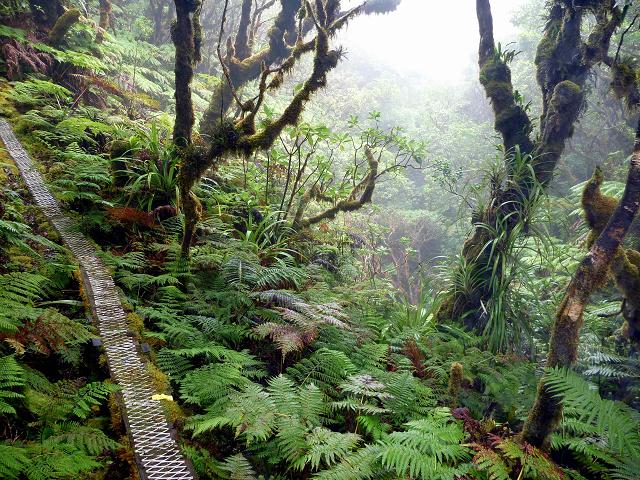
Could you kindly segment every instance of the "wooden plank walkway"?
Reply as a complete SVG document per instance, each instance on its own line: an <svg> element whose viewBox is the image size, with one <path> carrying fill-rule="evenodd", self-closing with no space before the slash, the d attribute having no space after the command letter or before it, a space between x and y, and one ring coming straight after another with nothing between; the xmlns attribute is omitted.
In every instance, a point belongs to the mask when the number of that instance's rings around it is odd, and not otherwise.
<svg viewBox="0 0 640 480"><path fill-rule="evenodd" d="M133 447L142 480L179 480L196 478L182 455L165 417L160 401L150 398L156 393L145 361L139 352L135 341L128 333L126 317L113 281L108 270L89 241L75 227L74 222L64 214L29 156L15 136L10 126L4 119L0 119L0 136L37 204L60 235L66 245L79 262L83 277L85 291L91 303L106 354L111 377L121 388L123 415Z"/></svg>

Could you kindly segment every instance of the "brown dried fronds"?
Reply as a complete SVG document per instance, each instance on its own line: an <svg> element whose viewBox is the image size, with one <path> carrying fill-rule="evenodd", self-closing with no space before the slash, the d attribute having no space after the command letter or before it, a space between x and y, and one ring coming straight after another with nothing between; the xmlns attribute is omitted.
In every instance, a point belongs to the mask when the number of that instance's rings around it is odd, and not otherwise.
<svg viewBox="0 0 640 480"><path fill-rule="evenodd" d="M6 75L9 80L18 80L24 77L28 73L34 73L47 74L53 63L52 57L47 53L36 51L31 45L21 43L14 39L11 39L1 44L0 50L4 59L7 72Z"/></svg>

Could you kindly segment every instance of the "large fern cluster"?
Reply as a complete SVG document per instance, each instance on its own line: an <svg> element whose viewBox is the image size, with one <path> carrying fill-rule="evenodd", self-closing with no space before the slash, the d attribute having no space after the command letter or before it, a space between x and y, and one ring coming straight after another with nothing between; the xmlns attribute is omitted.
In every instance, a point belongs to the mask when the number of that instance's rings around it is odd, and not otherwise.
<svg viewBox="0 0 640 480"><path fill-rule="evenodd" d="M545 383L551 392L561 399L564 406L564 418L561 428L552 438L553 449L568 449L587 472L597 472L607 478L619 480L630 480L637 477L640 466L640 414L623 403L601 398L597 389L575 373L565 369L550 369L545 374Z"/></svg>
<svg viewBox="0 0 640 480"><path fill-rule="evenodd" d="M61 479L79 478L99 469L105 470L107 463L121 447L108 431L106 418L100 415L108 397L116 392L116 386L100 380L106 376L97 365L90 366L87 344L95 335L87 321L73 275L77 268L63 248L45 237L48 226L35 223L23 202L24 194L4 189L0 225L12 227L4 237L0 234L0 363L0 422L7 427L0 436L0 478L37 480L54 478ZM41 231L43 236L35 235L34 231Z"/></svg>

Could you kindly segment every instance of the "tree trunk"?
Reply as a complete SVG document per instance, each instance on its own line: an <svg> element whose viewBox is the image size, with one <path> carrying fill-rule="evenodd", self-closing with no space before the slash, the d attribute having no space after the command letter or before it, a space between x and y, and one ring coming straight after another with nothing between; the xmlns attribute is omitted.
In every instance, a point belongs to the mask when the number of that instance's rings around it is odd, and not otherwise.
<svg viewBox="0 0 640 480"><path fill-rule="evenodd" d="M480 80L492 105L495 119L495 129L501 134L505 151L505 170L507 178L503 185L495 185L487 208L475 214L473 230L463 247L462 255L467 273L477 281L465 288L455 288L448 293L437 314L439 321L463 321L467 327L482 332L487 322L487 307L491 302L493 291L492 279L500 278L502 265L495 262L495 251L507 255L512 247L513 234L526 229L528 210L540 189L547 187L573 129L584 101L585 81L592 67L606 59L611 36L622 20L625 13L610 2L602 2L597 22L585 44L581 39L580 33L584 11L567 4L564 0L555 0L552 4L542 40L538 46L536 60L538 82L543 94L543 113L540 119L540 135L532 141L533 123L515 96L509 66L509 53L496 50L493 34L493 24L489 0L476 0L477 15L480 34L479 54Z"/></svg>
<svg viewBox="0 0 640 480"><path fill-rule="evenodd" d="M591 294L606 282L610 268L620 253L622 243L640 207L640 120L639 120L633 154L631 158L625 190L622 198L597 239L571 279L557 313L552 330L546 367L571 367L576 361L580 330L582 326L584 310ZM536 447L546 447L550 436L561 420L562 404L546 387L544 377L539 382L536 400L522 431L523 440ZM602 174L598 169L586 188L599 188L603 179Z"/></svg>
<svg viewBox="0 0 640 480"><path fill-rule="evenodd" d="M80 19L81 13L78 9L69 9L60 16L50 30L48 40L51 45L56 46L60 45L69 31Z"/></svg>
<svg viewBox="0 0 640 480"><path fill-rule="evenodd" d="M109 30L111 22L112 8L111 0L99 0L99 29L96 35L96 42L101 44L104 39L104 34Z"/></svg>
<svg viewBox="0 0 640 480"><path fill-rule="evenodd" d="M201 6L201 2L190 0L175 0L176 20L172 27L171 37L175 47L175 88L176 116L173 133L174 143L184 147L191 144L192 132L195 121L191 91L191 84L194 73L194 67L200 59L200 48L201 34L199 22L199 14Z"/></svg>

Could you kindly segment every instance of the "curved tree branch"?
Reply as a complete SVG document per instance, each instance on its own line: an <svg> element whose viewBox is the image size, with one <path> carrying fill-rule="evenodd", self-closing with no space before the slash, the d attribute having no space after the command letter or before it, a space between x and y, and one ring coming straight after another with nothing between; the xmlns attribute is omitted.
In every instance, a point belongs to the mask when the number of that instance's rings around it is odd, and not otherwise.
<svg viewBox="0 0 640 480"><path fill-rule="evenodd" d="M361 208L366 204L371 202L375 187L378 174L378 169L379 163L369 148L365 146L365 154L369 168L369 172L365 178L353 188L347 199L340 201L330 208L314 216L307 218L302 218L308 202L314 198L322 200L331 200L321 196L317 191L312 189L301 198L293 223L294 227L300 229L308 227L326 220L330 220L334 218L341 212L349 212L357 210Z"/></svg>

